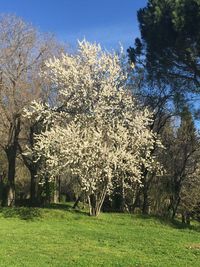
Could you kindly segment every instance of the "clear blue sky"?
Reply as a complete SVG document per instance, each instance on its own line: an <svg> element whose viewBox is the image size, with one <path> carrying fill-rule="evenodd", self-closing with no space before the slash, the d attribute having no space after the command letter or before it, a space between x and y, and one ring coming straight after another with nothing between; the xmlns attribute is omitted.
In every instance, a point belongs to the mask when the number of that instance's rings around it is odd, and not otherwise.
<svg viewBox="0 0 200 267"><path fill-rule="evenodd" d="M54 32L59 39L68 43L73 44L75 43L77 39L83 39L84 37L90 41L97 41L107 48L116 48L120 42L126 47L133 44L134 38L139 35L139 32L136 13L139 8L146 5L147 0L68 0L0 0L0 13L11 13L20 16L37 27L42 31L49 32Z"/></svg>

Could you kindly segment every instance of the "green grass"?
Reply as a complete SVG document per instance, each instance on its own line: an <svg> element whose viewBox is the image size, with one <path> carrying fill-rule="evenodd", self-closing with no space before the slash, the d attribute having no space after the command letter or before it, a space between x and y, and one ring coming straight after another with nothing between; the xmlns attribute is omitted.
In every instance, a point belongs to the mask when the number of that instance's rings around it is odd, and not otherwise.
<svg viewBox="0 0 200 267"><path fill-rule="evenodd" d="M107 267L112 266L121 266L125 267L132 266L172 266L191 267L200 266L200 233L199 224L190 228L181 228L180 224L174 224L162 221L157 218L125 214L102 213L98 218L92 218L83 212L73 212L66 206L59 205L48 209L27 209L29 208L3 209L0 210L0 266L6 266L21 267L26 266L41 267L50 266L54 267L59 266L67 267L74 266L103 266Z"/></svg>

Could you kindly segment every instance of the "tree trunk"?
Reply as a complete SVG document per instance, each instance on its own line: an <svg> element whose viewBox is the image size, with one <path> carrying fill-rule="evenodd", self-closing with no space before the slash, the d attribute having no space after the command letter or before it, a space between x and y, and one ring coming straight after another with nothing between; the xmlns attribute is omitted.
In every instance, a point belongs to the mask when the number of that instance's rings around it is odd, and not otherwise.
<svg viewBox="0 0 200 267"><path fill-rule="evenodd" d="M180 201L180 197L178 196L174 201L172 205L172 219L174 219L176 215L177 211Z"/></svg>
<svg viewBox="0 0 200 267"><path fill-rule="evenodd" d="M186 212L186 224L189 225L190 225L190 213L188 212Z"/></svg>
<svg viewBox="0 0 200 267"><path fill-rule="evenodd" d="M149 186L147 185L145 185L143 189L143 201L142 210L142 214L146 215L149 214L149 205L148 194Z"/></svg>
<svg viewBox="0 0 200 267"><path fill-rule="evenodd" d="M58 203L59 201L59 189L58 178L56 178L54 183L53 198L53 203Z"/></svg>
<svg viewBox="0 0 200 267"><path fill-rule="evenodd" d="M81 200L81 195L79 195L75 202L73 206L73 208L74 210L77 206L78 208L78 205Z"/></svg>
<svg viewBox="0 0 200 267"><path fill-rule="evenodd" d="M8 148L7 148L6 152L8 163L8 175L7 173L8 178L7 189L6 206L14 206L15 202L15 183L16 159L17 147L12 145Z"/></svg>
<svg viewBox="0 0 200 267"><path fill-rule="evenodd" d="M100 214L101 208L105 198L107 190L107 185L102 189L101 193L97 194L94 194L94 193L89 196L88 195L89 211L90 216L98 216Z"/></svg>
<svg viewBox="0 0 200 267"><path fill-rule="evenodd" d="M137 206L138 208L140 206L140 202L141 188L139 187L140 188L136 188L136 195L134 196L133 203L131 210L132 213L134 213Z"/></svg>
<svg viewBox="0 0 200 267"><path fill-rule="evenodd" d="M189 225L190 225L190 213L186 211L182 213L182 223Z"/></svg>
<svg viewBox="0 0 200 267"><path fill-rule="evenodd" d="M170 211L172 211L172 217L170 218L174 219L176 215L180 202L181 201L180 194L183 182L185 178L185 175L181 174L183 175L175 176L174 178L174 182L173 180L174 186L173 194L171 198L171 202L168 209Z"/></svg>
<svg viewBox="0 0 200 267"><path fill-rule="evenodd" d="M121 181L121 196L120 211L123 212L129 212L129 209L126 203L125 189L124 182L124 176Z"/></svg>
<svg viewBox="0 0 200 267"><path fill-rule="evenodd" d="M3 176L4 175L0 175L0 205L3 205L3 198L4 188L4 184L3 179L4 181Z"/></svg>
<svg viewBox="0 0 200 267"><path fill-rule="evenodd" d="M8 176L7 193L6 202L6 206L14 206L15 202L15 172L16 160L16 156L17 150L15 146L10 146L6 151L6 153L8 161Z"/></svg>
<svg viewBox="0 0 200 267"><path fill-rule="evenodd" d="M8 172L7 176L8 180L7 189L6 206L14 206L15 204L15 178L16 164L16 160L18 145L18 139L20 131L20 118L18 117L17 116L14 120L13 124L11 124L9 131L9 138L7 147L5 149L6 154L8 162Z"/></svg>
<svg viewBox="0 0 200 267"><path fill-rule="evenodd" d="M182 219L182 223L185 224L186 223L185 219L185 215L183 211L181 215Z"/></svg>
<svg viewBox="0 0 200 267"><path fill-rule="evenodd" d="M59 175L58 180L58 201L60 204L61 200L61 179Z"/></svg>
<svg viewBox="0 0 200 267"><path fill-rule="evenodd" d="M30 201L32 206L34 206L38 203L37 194L37 176L36 178L37 171L33 168L29 168L30 173L31 177L30 193Z"/></svg>
<svg viewBox="0 0 200 267"><path fill-rule="evenodd" d="M100 211L98 210L97 199L96 195L94 194L93 194L89 196L89 200L90 212L89 211L90 215L91 216L98 216Z"/></svg>
<svg viewBox="0 0 200 267"><path fill-rule="evenodd" d="M143 182L143 187L142 189L143 197L142 214L146 215L149 214L149 207L150 209L149 202L149 198L148 193L149 195L149 189L153 179L154 175L153 172L151 175L146 168L145 168L143 172L144 173Z"/></svg>
<svg viewBox="0 0 200 267"><path fill-rule="evenodd" d="M30 203L33 207L34 206L38 204L39 204L38 193L37 173L38 168L38 164L34 162L34 160L33 159L28 157L23 154L23 151L19 143L18 145L19 151L23 160L23 161L25 165L29 171L31 177L30 186ZM30 143L33 142L30 138ZM30 147L33 148L33 145Z"/></svg>

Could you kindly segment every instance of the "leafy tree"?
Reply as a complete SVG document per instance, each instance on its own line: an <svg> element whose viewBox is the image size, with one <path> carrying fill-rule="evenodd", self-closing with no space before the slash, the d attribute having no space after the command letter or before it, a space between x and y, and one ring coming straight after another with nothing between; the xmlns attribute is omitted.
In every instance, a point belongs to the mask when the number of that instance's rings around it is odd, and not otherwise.
<svg viewBox="0 0 200 267"><path fill-rule="evenodd" d="M190 224L190 219L191 217L195 218L199 215L198 209L200 201L199 195L200 189L199 167L199 164L196 164L195 168L189 173L188 174L186 178L183 182L183 183L180 194L180 203L178 208L178 212L182 214L182 222L185 223Z"/></svg>
<svg viewBox="0 0 200 267"><path fill-rule="evenodd" d="M199 139L196 131L191 113L188 108L189 107L184 107L181 116L181 122L173 142L169 150L170 159L168 167L168 173L171 177L171 182L170 184L171 188L171 192L169 209L172 213L173 219L175 216L181 200L181 195L182 189L186 190L186 184L189 185L192 180L193 175L195 172L198 165L199 157L198 159L199 147ZM187 189L189 194L189 186ZM183 185L185 185L185 189L184 189Z"/></svg>
<svg viewBox="0 0 200 267"><path fill-rule="evenodd" d="M200 57L200 35L199 31L200 23L200 2L197 0L181 0L177 1L171 0L149 0L147 6L138 11L138 18L141 34L141 40L136 38L135 47L128 50L129 51L130 59L135 62L142 52L146 59L146 65L149 76L151 80L162 80L166 84L170 84L176 87L176 90L182 90L179 92L183 92L183 88L195 92L199 91L200 79L200 65L199 61ZM178 82L179 86L176 86Z"/></svg>

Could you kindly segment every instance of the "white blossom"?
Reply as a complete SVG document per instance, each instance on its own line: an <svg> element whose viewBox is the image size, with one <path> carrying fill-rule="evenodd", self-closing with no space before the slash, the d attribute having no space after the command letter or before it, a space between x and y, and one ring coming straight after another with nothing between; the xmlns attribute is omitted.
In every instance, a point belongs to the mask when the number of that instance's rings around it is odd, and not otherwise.
<svg viewBox="0 0 200 267"><path fill-rule="evenodd" d="M31 108L25 110L25 114L29 118L33 117L37 120L44 118L46 122L50 121L51 127L46 128L41 134L36 136L37 141L33 151L37 156L38 160L42 158L45 159L45 168L41 170L41 175L49 175L50 179L54 179L58 174L68 174L79 179L83 191L85 191L89 194L101 195L102 192L108 192L112 187L120 182L121 177L125 177L124 182L127 187L141 182L142 176L141 166L145 166L151 172L162 169L157 159L151 156L151 151L154 146L162 146L159 139L148 127L151 121L151 113L146 109L142 110L137 104L132 94L126 87L128 76L120 61L120 56L115 53L110 53L102 50L100 45L96 44L91 44L85 40L79 43L78 53L74 55L63 54L61 58L54 58L46 63L46 70L41 74L51 80L53 85L57 87L59 91L59 97L63 112L56 112L56 108L52 109L46 104L38 103L34 102Z"/></svg>

